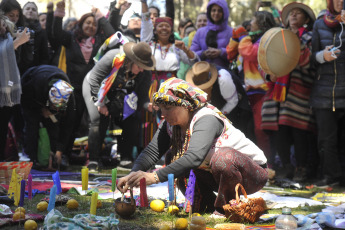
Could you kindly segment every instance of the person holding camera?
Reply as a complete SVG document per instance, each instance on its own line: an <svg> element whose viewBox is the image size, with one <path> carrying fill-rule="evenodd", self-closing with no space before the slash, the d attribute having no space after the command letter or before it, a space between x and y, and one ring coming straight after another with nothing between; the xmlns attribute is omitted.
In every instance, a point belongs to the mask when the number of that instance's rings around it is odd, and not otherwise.
<svg viewBox="0 0 345 230"><path fill-rule="evenodd" d="M343 0L327 0L327 12L325 16L316 21L313 28L312 43L312 57L315 62L317 74L315 76L310 99L310 103L315 113L318 133L318 149L322 170L321 170L323 177L315 184L318 186L332 185L339 183L343 172L341 167L339 155L340 139L339 134L345 129L345 70L344 66L345 56L345 45L345 35L343 31L345 20L345 12L343 9Z"/></svg>

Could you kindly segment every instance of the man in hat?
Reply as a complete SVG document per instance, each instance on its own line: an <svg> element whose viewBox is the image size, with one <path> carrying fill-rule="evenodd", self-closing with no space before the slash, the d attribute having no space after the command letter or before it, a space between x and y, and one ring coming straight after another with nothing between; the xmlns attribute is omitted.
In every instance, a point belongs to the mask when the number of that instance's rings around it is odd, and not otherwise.
<svg viewBox="0 0 345 230"><path fill-rule="evenodd" d="M60 167L62 155L69 140L70 135L72 132L71 128L73 127L70 123L72 114L74 107L73 92L73 88L70 84L70 80L64 72L55 66L45 65L33 67L25 72L21 79L22 89L21 104L25 123L24 132L24 151L30 158L34 162L34 166L39 166L37 155L40 123L47 129L50 141L51 151L56 153L55 158L56 162Z"/></svg>
<svg viewBox="0 0 345 230"><path fill-rule="evenodd" d="M253 141L255 140L253 130L253 119L247 96L237 76L233 75L225 69L215 66L205 61L201 61L194 64L186 74L186 81L193 84L208 94L208 102L215 106L232 122L234 126L242 131L247 137Z"/></svg>

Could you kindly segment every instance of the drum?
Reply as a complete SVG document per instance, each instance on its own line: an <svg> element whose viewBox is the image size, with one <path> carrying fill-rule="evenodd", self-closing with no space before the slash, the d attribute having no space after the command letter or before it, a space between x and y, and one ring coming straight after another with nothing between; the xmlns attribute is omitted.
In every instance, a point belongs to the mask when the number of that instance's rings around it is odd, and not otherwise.
<svg viewBox="0 0 345 230"><path fill-rule="evenodd" d="M265 73L279 77L289 74L297 65L300 57L300 41L297 35L291 31L286 29L276 27L267 31L262 37L260 41L258 52L258 62L260 66Z"/></svg>

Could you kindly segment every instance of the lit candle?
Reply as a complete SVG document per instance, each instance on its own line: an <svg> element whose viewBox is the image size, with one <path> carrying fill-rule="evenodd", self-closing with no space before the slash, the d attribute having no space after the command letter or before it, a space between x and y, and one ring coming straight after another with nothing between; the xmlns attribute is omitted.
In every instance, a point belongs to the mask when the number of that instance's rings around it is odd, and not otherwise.
<svg viewBox="0 0 345 230"><path fill-rule="evenodd" d="M169 200L170 202L174 201L174 174L168 174L168 184L169 196Z"/></svg>
<svg viewBox="0 0 345 230"><path fill-rule="evenodd" d="M32 176L30 173L28 176L28 199L31 200L32 200Z"/></svg>
<svg viewBox="0 0 345 230"><path fill-rule="evenodd" d="M57 191L57 186L55 185L54 184L50 191L50 195L48 207L48 211L50 211L55 208L55 203Z"/></svg>
<svg viewBox="0 0 345 230"><path fill-rule="evenodd" d="M89 176L88 172L88 168L86 167L84 168L82 168L82 173L81 171L82 175L82 190L86 191L87 189L88 191L88 176Z"/></svg>
<svg viewBox="0 0 345 230"><path fill-rule="evenodd" d="M91 201L90 214L95 215L96 215L97 203L98 197L98 193L96 192L95 191L92 195Z"/></svg>
<svg viewBox="0 0 345 230"><path fill-rule="evenodd" d="M20 195L20 199L19 206L22 207L23 207L24 203L25 186L25 180L23 180L25 179L21 180L21 184Z"/></svg>
<svg viewBox="0 0 345 230"><path fill-rule="evenodd" d="M117 168L113 168L115 169L112 169L112 192L115 192L116 188L116 184L117 174Z"/></svg>

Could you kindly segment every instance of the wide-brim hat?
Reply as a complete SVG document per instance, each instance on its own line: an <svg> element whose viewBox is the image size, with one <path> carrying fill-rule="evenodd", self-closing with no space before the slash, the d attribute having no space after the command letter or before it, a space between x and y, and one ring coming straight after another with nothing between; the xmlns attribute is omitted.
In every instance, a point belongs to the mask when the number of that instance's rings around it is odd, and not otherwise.
<svg viewBox="0 0 345 230"><path fill-rule="evenodd" d="M152 52L150 47L147 43L143 42L136 43L132 42L128 42L124 44L123 48L126 55L131 60L140 67L146 70L153 70L153 69L155 65L155 59L152 55Z"/></svg>
<svg viewBox="0 0 345 230"><path fill-rule="evenodd" d="M316 17L312 9L308 6L302 3L297 2L293 2L284 6L284 7L282 10L281 16L283 24L286 26L288 25L288 16L291 10L295 8L298 8L304 10L308 15L312 21L313 24L316 19Z"/></svg>
<svg viewBox="0 0 345 230"><path fill-rule="evenodd" d="M186 81L193 84L202 90L207 91L207 89L211 88L217 79L218 75L218 71L216 67L205 61L201 61L196 63L190 68L186 74Z"/></svg>

